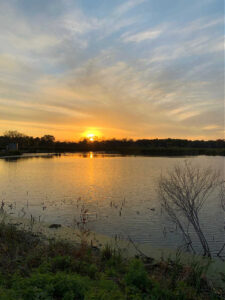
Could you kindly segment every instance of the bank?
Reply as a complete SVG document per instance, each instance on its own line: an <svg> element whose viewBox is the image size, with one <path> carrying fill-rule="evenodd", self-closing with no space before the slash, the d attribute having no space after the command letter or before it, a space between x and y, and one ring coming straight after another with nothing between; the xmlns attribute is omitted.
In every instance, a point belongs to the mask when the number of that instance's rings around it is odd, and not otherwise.
<svg viewBox="0 0 225 300"><path fill-rule="evenodd" d="M92 232L86 232L60 225L38 222L33 219L16 218L2 213L0 236L1 241L0 252L1 260L7 261L8 266L0 265L3 284L0 289L8 298L1 297L0 292L0 299L14 299L16 294L25 299L149 299L224 299L224 283L221 275L225 270L225 263L215 259L210 262L198 256L193 256L168 249L155 248L150 245L135 244L129 241L115 239ZM79 284L83 294L76 294L76 290L70 284ZM58 284L67 286L65 290L57 289ZM24 295L21 289L23 285L27 290ZM47 281L52 288L45 286L44 281ZM32 291L35 286L36 294ZM3 272L7 270L7 275Z"/></svg>

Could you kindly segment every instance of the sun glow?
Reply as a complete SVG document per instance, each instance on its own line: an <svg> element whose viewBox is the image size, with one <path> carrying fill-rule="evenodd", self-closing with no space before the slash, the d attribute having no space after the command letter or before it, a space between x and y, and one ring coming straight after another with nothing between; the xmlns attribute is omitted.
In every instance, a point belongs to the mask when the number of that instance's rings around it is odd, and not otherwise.
<svg viewBox="0 0 225 300"><path fill-rule="evenodd" d="M93 130L89 130L83 133L83 135L88 141L92 142L98 139L101 135L99 131L94 129Z"/></svg>
<svg viewBox="0 0 225 300"><path fill-rule="evenodd" d="M92 134L88 134L87 137L89 140L90 141L94 141L95 135L91 133Z"/></svg>

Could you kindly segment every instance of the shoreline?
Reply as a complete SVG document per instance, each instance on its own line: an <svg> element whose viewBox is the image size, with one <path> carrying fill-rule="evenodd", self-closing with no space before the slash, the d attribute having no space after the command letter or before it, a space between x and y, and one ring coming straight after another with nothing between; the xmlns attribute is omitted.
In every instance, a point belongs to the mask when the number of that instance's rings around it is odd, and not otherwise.
<svg viewBox="0 0 225 300"><path fill-rule="evenodd" d="M178 251L174 249L153 247L151 244L141 244L135 243L135 246L128 240L117 239L91 231L86 239L87 243L93 247L102 250L107 244L116 249L120 249L125 256L129 258L134 257L143 253L148 257L152 258L156 261L159 261L168 259L177 260ZM61 225L58 227L56 226L51 228L51 223L40 222L33 220L11 216L12 215L0 214L0 222L3 222L8 225L16 226L17 229L24 231L30 231L38 237L44 240L53 239L57 241L63 241L79 245L81 242L79 235L80 231L77 229ZM223 282L220 275L225 269L225 262L218 258L213 258L210 262L209 268L205 276L216 286L225 288L225 282ZM206 258L186 252L179 252L179 258L182 263L187 265L194 261L205 261Z"/></svg>
<svg viewBox="0 0 225 300"><path fill-rule="evenodd" d="M93 151L89 150L91 151L85 151L65 152L48 152L40 153L23 153L15 155L11 155L1 156L0 154L0 159L15 159L36 158L45 157L64 156L76 154L79 154L84 156L91 153L93 154L93 157L100 155L112 156L129 157L160 157L175 158L179 158L203 156L224 157L225 155L225 154L204 154L206 153L200 154L181 154L159 154L161 153L155 154L134 153L109 152L111 151Z"/></svg>
<svg viewBox="0 0 225 300"><path fill-rule="evenodd" d="M38 157L36 158L42 157L46 157L57 156L60 154L56 153L52 153L53 152L49 153L22 153L18 155L12 155L0 156L0 159L15 158L29 158Z"/></svg>

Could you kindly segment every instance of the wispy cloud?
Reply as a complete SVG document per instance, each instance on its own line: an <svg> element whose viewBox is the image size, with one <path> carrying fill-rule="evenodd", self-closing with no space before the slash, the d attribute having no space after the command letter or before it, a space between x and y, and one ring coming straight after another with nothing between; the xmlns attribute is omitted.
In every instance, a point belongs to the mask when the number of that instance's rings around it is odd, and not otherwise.
<svg viewBox="0 0 225 300"><path fill-rule="evenodd" d="M209 30L211 28L221 26L219 27L223 26L224 22L224 18L222 17L212 18L214 19L207 17L202 17L195 20L185 25L180 28L176 28L172 31L177 34L179 34L178 33L183 35L186 34L192 34L201 31Z"/></svg>
<svg viewBox="0 0 225 300"><path fill-rule="evenodd" d="M157 38L163 32L160 30L150 30L152 29L145 31L134 34L127 34L127 33L122 36L124 42L133 42L138 43L147 40L149 40Z"/></svg>
<svg viewBox="0 0 225 300"><path fill-rule="evenodd" d="M122 4L115 8L117 9L114 10L114 14L118 16L118 15L120 16L126 13L130 10L134 8L147 1L148 0L129 0Z"/></svg>
<svg viewBox="0 0 225 300"><path fill-rule="evenodd" d="M163 1L154 6L152 1L137 0L121 1L116 6L113 1L106 5L100 1L91 2L85 6L86 2L81 1L79 7L77 1L67 0L59 1L53 5L51 0L38 1L35 5L28 0L23 1L0 2L0 130L4 131L12 124L17 129L37 133L49 130L58 137L77 137L87 126L93 126L101 129L106 137L148 137L155 136L219 138L224 123L223 106L223 61L224 37L221 12L217 9L203 17L199 6L192 10L192 0L186 4L192 14L188 15L180 6L173 2L173 13L165 15ZM212 1L205 5L213 5Z"/></svg>

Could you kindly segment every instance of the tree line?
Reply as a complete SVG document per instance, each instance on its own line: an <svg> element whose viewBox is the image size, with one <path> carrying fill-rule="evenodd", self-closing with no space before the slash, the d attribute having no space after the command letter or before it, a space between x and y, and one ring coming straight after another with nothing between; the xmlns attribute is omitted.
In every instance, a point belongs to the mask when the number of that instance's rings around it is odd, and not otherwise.
<svg viewBox="0 0 225 300"><path fill-rule="evenodd" d="M41 137L34 137L23 134L16 131L7 131L0 138L0 151L4 151L9 143L18 143L19 147L19 151L31 153L40 152L68 152L91 151L103 151L115 153L145 155L199 155L203 154L210 155L225 155L225 139L210 140L206 141L202 140L174 139L170 138L164 139L140 139L136 140L130 139L119 139L111 138L113 139L89 141L89 140L85 138L77 142L57 141L53 135L45 135Z"/></svg>

